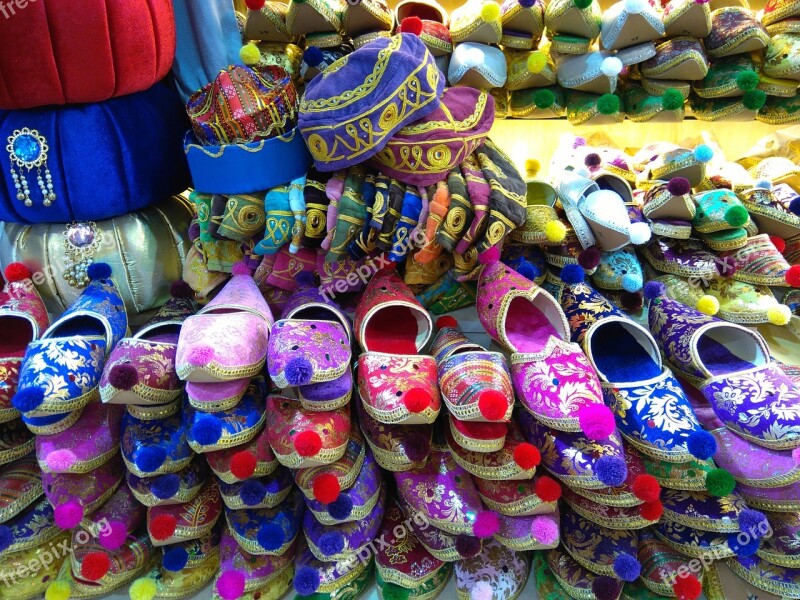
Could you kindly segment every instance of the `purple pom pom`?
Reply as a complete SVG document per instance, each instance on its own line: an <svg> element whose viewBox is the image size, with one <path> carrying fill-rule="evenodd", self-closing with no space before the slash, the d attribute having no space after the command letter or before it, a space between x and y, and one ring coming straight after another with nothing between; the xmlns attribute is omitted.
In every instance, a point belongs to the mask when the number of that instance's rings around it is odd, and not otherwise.
<svg viewBox="0 0 800 600"><path fill-rule="evenodd" d="M178 475L173 473L169 473L158 477L151 482L151 490L154 495L161 500L165 500L172 497L178 492L180 485L180 479Z"/></svg>
<svg viewBox="0 0 800 600"><path fill-rule="evenodd" d="M459 555L464 558L472 558L478 555L482 548L481 540L477 537L465 535L457 535L455 542L455 548Z"/></svg>
<svg viewBox="0 0 800 600"><path fill-rule="evenodd" d="M623 459L613 456L606 455L599 458L596 463L595 470L597 477L604 485L611 487L616 487L622 485L625 481L627 477L627 468Z"/></svg>
<svg viewBox="0 0 800 600"><path fill-rule="evenodd" d="M649 281L645 284L643 292L645 299L652 300L666 294L666 287L664 283L659 281Z"/></svg>
<svg viewBox="0 0 800 600"><path fill-rule="evenodd" d="M141 449L137 454L135 458L135 464L138 470L144 473L150 473L159 469L164 463L166 459L166 453L165 449L159 446L148 446Z"/></svg>
<svg viewBox="0 0 800 600"><path fill-rule="evenodd" d="M315 277L314 272L302 270L295 278L297 283L299 287L314 287L315 283Z"/></svg>
<svg viewBox="0 0 800 600"><path fill-rule="evenodd" d="M252 479L244 482L241 487L239 494L242 501L246 506L255 506L259 504L263 501L266 494L266 488L257 480Z"/></svg>
<svg viewBox="0 0 800 600"><path fill-rule="evenodd" d="M568 264L563 267L560 275L562 280L569 285L583 283L585 279L585 271L580 265Z"/></svg>
<svg viewBox="0 0 800 600"><path fill-rule="evenodd" d="M615 574L624 581L629 582L635 581L639 576L641 572L641 565L636 558L626 553L621 553L614 559L613 567Z"/></svg>
<svg viewBox="0 0 800 600"><path fill-rule="evenodd" d="M109 383L114 387L121 390L131 390L138 382L138 371L131 363L120 363L112 367L108 374Z"/></svg>
<svg viewBox="0 0 800 600"><path fill-rule="evenodd" d="M302 596L309 596L315 593L319 587L321 582L319 573L314 569L307 566L303 566L296 571L294 579L294 587L296 592Z"/></svg>
<svg viewBox="0 0 800 600"><path fill-rule="evenodd" d="M313 374L313 367L309 360L303 357L296 357L289 360L285 369L285 377L289 384L293 386L298 386L310 384Z"/></svg>
<svg viewBox="0 0 800 600"><path fill-rule="evenodd" d="M328 531L320 536L318 546L320 550L324 555L329 557L339 554L344 550L345 544L344 536L339 531Z"/></svg>
<svg viewBox="0 0 800 600"><path fill-rule="evenodd" d="M681 177L677 177L670 180L667 184L667 191L674 196L682 196L691 193L691 183L685 178Z"/></svg>
<svg viewBox="0 0 800 600"><path fill-rule="evenodd" d="M353 509L353 503L350 497L346 494L342 494L340 493L336 500L328 504L326 508L329 515L335 520L342 521L350 517Z"/></svg>
<svg viewBox="0 0 800 600"><path fill-rule="evenodd" d="M584 159L584 163L586 167L592 169L597 167L602 164L602 159L599 154L595 153L588 153Z"/></svg>
<svg viewBox="0 0 800 600"><path fill-rule="evenodd" d="M609 576L600 575L595 578L591 586L591 590L597 600L616 600L619 596L622 586L621 582Z"/></svg>
<svg viewBox="0 0 800 600"><path fill-rule="evenodd" d="M789 209L792 213L796 215L800 215L800 195L791 200L789 204Z"/></svg>
<svg viewBox="0 0 800 600"><path fill-rule="evenodd" d="M535 0L518 0L519 4L524 8L531 8L535 5Z"/></svg>

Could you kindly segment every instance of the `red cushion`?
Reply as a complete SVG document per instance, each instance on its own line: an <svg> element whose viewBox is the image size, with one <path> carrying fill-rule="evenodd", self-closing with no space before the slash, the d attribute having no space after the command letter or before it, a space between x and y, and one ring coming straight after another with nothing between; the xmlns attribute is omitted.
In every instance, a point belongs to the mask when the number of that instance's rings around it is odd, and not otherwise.
<svg viewBox="0 0 800 600"><path fill-rule="evenodd" d="M171 0L38 0L28 3L23 10L12 4L15 13L0 19L0 109L17 109L56 104L97 102L147 89L167 74L174 60L176 37L173 10Z"/></svg>

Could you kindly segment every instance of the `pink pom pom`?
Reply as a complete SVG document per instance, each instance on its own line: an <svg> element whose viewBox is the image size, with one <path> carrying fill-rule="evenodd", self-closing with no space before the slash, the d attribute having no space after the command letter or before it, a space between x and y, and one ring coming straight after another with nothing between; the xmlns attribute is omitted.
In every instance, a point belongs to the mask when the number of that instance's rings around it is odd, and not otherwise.
<svg viewBox="0 0 800 600"><path fill-rule="evenodd" d="M499 528L499 520L497 514L491 511L483 511L477 515L473 524L473 532L475 536L484 539L491 537L496 533Z"/></svg>
<svg viewBox="0 0 800 600"><path fill-rule="evenodd" d="M587 437L593 440L600 440L608 438L615 431L615 422L613 414L607 406L600 404L592 404L581 407L577 413L580 428L585 433Z"/></svg>
<svg viewBox="0 0 800 600"><path fill-rule="evenodd" d="M117 550L123 545L127 538L128 533L125 523L118 521L110 521L105 529L100 531L99 539L100 545L109 550Z"/></svg>
<svg viewBox="0 0 800 600"><path fill-rule="evenodd" d="M489 265L498 262L500 257L500 251L496 246L492 246L487 250L480 254L478 258L480 263L484 265Z"/></svg>
<svg viewBox="0 0 800 600"><path fill-rule="evenodd" d="M225 571L219 578L216 585L219 596L224 600L236 600L244 594L245 586L245 579L243 574L238 571Z"/></svg>
<svg viewBox="0 0 800 600"><path fill-rule="evenodd" d="M485 581L478 581L473 587L470 593L470 600L493 600L493 593L491 585Z"/></svg>
<svg viewBox="0 0 800 600"><path fill-rule="evenodd" d="M531 534L533 538L543 545L550 546L556 544L559 538L559 530L558 526L552 519L545 516L539 516L533 519L531 526Z"/></svg>
<svg viewBox="0 0 800 600"><path fill-rule="evenodd" d="M188 364L195 366L206 366L214 357L214 350L209 346L202 345L196 347L191 350L187 358Z"/></svg>
<svg viewBox="0 0 800 600"><path fill-rule="evenodd" d="M77 457L71 450L65 449L61 449L50 453L45 460L49 470L52 472L58 473L66 471L77 461Z"/></svg>
<svg viewBox="0 0 800 600"><path fill-rule="evenodd" d="M251 275L250 269L245 261L241 261L236 263L232 267L232 271L231 271L233 275Z"/></svg>
<svg viewBox="0 0 800 600"><path fill-rule="evenodd" d="M55 521L57 526L62 529L71 529L77 526L83 518L84 514L84 509L77 501L69 501L54 508L54 513Z"/></svg>

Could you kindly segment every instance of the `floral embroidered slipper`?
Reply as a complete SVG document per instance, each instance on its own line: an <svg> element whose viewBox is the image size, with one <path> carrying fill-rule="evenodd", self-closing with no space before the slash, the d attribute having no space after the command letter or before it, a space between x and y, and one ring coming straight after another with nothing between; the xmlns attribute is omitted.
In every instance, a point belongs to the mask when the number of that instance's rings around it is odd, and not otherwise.
<svg viewBox="0 0 800 600"><path fill-rule="evenodd" d="M32 560L41 562L41 569L35 573L27 572L25 577L17 578L14 587L14 595L21 599L30 599L40 597L45 593L48 588L56 582L69 593L70 589L65 582L60 584L59 573L69 569L68 552L60 556L45 566L40 557L43 552L50 551L55 547L70 546L70 533L65 531L60 533L54 538L39 542L25 549L5 557L0 566L0 577L12 577L20 568L29 564Z"/></svg>
<svg viewBox="0 0 800 600"><path fill-rule="evenodd" d="M549 476L538 473L532 478L525 480L497 480L472 477L484 504L490 509L503 516L531 516L539 514L549 514L555 512L557 505L557 500L561 497L562 491L561 485Z"/></svg>
<svg viewBox="0 0 800 600"><path fill-rule="evenodd" d="M114 551L121 549L125 543L132 541L136 536L146 517L146 508L139 504L129 488L125 485L120 485L109 499L96 511L91 515L85 518L74 532L78 540L85 539L91 539L90 544L97 552ZM86 536L80 536L81 530Z"/></svg>
<svg viewBox="0 0 800 600"><path fill-rule="evenodd" d="M247 508L273 508L283 502L292 490L293 482L291 475L287 469L280 467L268 475L258 478L252 478L231 484L219 482L220 494L224 504L228 509L235 510Z"/></svg>
<svg viewBox="0 0 800 600"><path fill-rule="evenodd" d="M171 505L149 507L147 513L147 528L150 540L154 546L164 546L203 537L211 532L222 513L223 505L220 496L218 482L211 477L200 492L191 500L184 503Z"/></svg>
<svg viewBox="0 0 800 600"><path fill-rule="evenodd" d="M654 239L641 249L642 254L652 268L659 272L684 277L708 281L719 277L725 266L719 262L716 255L708 251L700 241L695 239L688 239L684 240L661 237Z"/></svg>
<svg viewBox="0 0 800 600"><path fill-rule="evenodd" d="M54 514L52 506L44 496L40 496L37 500L13 517L5 521L0 527L3 537L3 541L0 545L4 566L9 556L47 542L57 537L63 531L54 523Z"/></svg>
<svg viewBox="0 0 800 600"><path fill-rule="evenodd" d="M679 598L698 598L703 588L698 579L687 566L689 561L688 557L674 550L667 544L661 540L650 530L639 531L639 539L638 558L643 568L640 580L647 590L660 596L670 596L674 595Z"/></svg>
<svg viewBox="0 0 800 600"><path fill-rule="evenodd" d="M237 510L225 509L225 517L230 532L241 548L250 554L280 556L295 545L302 526L302 522L305 506L300 491L294 490L284 501L274 508L248 508Z"/></svg>
<svg viewBox="0 0 800 600"><path fill-rule="evenodd" d="M670 86L660 94L653 94L640 85L628 84L623 89L622 97L627 118L634 122L648 122L671 123L683 121L685 115L685 97L680 90Z"/></svg>
<svg viewBox="0 0 800 600"><path fill-rule="evenodd" d="M736 54L754 52L766 48L770 39L764 27L756 18L751 10L743 6L725 6L711 12L711 33L704 39L704 44L709 57L718 58Z"/></svg>
<svg viewBox="0 0 800 600"><path fill-rule="evenodd" d="M219 598L237 598L242 597L246 594L256 592L265 587L280 583L280 574L293 571L293 564L296 554L298 545L296 544L280 555L253 555L240 547L230 532L225 530L222 534L219 546L220 569L215 578L214 591Z"/></svg>
<svg viewBox="0 0 800 600"><path fill-rule="evenodd" d="M651 228L654 234L671 238L688 239L691 235L692 229L691 222L696 213L696 206L689 181L684 178L676 177L665 183L652 186L645 194L643 202L643 215L649 220Z"/></svg>
<svg viewBox="0 0 800 600"><path fill-rule="evenodd" d="M691 187L698 187L706 179L706 165L712 160L714 153L710 147L704 144L699 145L693 149L683 148L673 144L660 143L646 146L632 158L637 170L641 173L643 179L662 181L668 181L677 177L682 177L689 181Z"/></svg>
<svg viewBox="0 0 800 600"><path fill-rule="evenodd" d="M327 321L288 319L274 322L267 350L270 380L281 389L291 386L303 386L330 382L342 377L350 367L351 353L347 331L338 323Z"/></svg>
<svg viewBox="0 0 800 600"><path fill-rule="evenodd" d="M800 287L800 266L794 266L790 265L776 247L772 239L765 233L748 238L746 245L738 250L720 253L720 258L729 262L735 270L732 275L735 280L754 285L763 285L781 287Z"/></svg>
<svg viewBox="0 0 800 600"><path fill-rule="evenodd" d="M790 597L800 595L800 586L797 582L800 575L798 569L773 565L762 558L750 557L735 557L724 562L730 570L758 590L760 596L764 591L779 597Z"/></svg>
<svg viewBox="0 0 800 600"><path fill-rule="evenodd" d="M544 594L549 592L553 598L561 598L566 597L579 598L618 599L623 588L623 582L613 577L598 575L582 566L566 551L563 546L543 552L533 553L533 564L537 587L540 597L549 598ZM636 596L641 600L645 600L643 596Z"/></svg>
<svg viewBox="0 0 800 600"><path fill-rule="evenodd" d="M305 597L312 597L324 600L334 600L339 599L341 590L352 591L355 597L359 597L365 590L372 578L373 564L372 560L354 560L352 555L343 560L335 561L322 561L316 558L309 548L303 543L298 549L295 560L294 590L300 598Z"/></svg>
<svg viewBox="0 0 800 600"><path fill-rule="evenodd" d="M791 204L798 197L791 188L785 184L773 186L771 182L765 180L757 182L753 187L742 194L740 199L758 227L758 232L784 239L791 238L800 234L800 216L792 210L793 206L800 213L800 203Z"/></svg>
<svg viewBox="0 0 800 600"><path fill-rule="evenodd" d="M209 469L205 460L201 457L195 456L188 466L175 473L171 473L149 477L140 477L129 472L125 475L127 484L138 501L147 507L163 505L178 504L191 501L200 491L209 477Z"/></svg>
<svg viewBox="0 0 800 600"><path fill-rule="evenodd" d="M3 495L0 499L0 523L6 522L20 513L42 496L43 488L40 471L34 456L27 456L3 466L0 470L0 491Z"/></svg>
<svg viewBox="0 0 800 600"><path fill-rule="evenodd" d="M657 500L630 507L609 506L587 498L567 488L562 495L567 506L583 518L603 527L616 530L640 530L648 527L659 520L663 511L663 505Z"/></svg>
<svg viewBox="0 0 800 600"><path fill-rule="evenodd" d="M559 543L559 512L557 508L554 512L532 516L504 516L500 521L500 526L493 539L509 549L519 552L555 548Z"/></svg>
<svg viewBox="0 0 800 600"><path fill-rule="evenodd" d="M70 574L74 581L70 594L76 596L87 597L86 593L81 593L81 588L93 590L96 595L103 595L129 583L152 563L155 551L146 536L141 535L132 539L115 551L109 551L99 547L97 540L90 537L87 543L82 543L77 530L72 537L72 552L69 559L64 566L68 567Z"/></svg>
<svg viewBox="0 0 800 600"><path fill-rule="evenodd" d="M494 540L489 540L477 556L457 561L454 566L454 573L457 597L461 600L476 597L491 597L500 600L513 600L519 596L528 580L530 565L528 554L509 549Z"/></svg>
<svg viewBox="0 0 800 600"><path fill-rule="evenodd" d="M188 442L188 432L190 425L188 417L183 411L178 410L165 418L141 419L126 413L122 418L120 446L123 460L128 471L139 477L146 477L177 472L189 465L194 454Z"/></svg>

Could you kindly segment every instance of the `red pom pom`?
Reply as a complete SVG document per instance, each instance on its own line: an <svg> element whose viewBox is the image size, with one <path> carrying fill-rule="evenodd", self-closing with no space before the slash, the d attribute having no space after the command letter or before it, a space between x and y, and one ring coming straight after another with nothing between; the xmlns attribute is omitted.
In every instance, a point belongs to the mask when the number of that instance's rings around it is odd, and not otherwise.
<svg viewBox="0 0 800 600"><path fill-rule="evenodd" d="M254 454L249 451L241 451L232 456L230 466L231 473L238 479L242 480L250 477L254 474L257 464L257 460Z"/></svg>
<svg viewBox="0 0 800 600"><path fill-rule="evenodd" d="M169 515L163 514L157 516L150 521L149 530L152 538L157 541L163 541L169 539L175 532L177 524L175 517Z"/></svg>
<svg viewBox="0 0 800 600"><path fill-rule="evenodd" d="M107 554L100 552L91 552L85 556L81 564L81 577L89 581L98 581L107 574L110 569L111 563Z"/></svg>
<svg viewBox="0 0 800 600"><path fill-rule="evenodd" d="M500 251L496 246L492 246L487 250L480 254L478 258L479 262L484 265L489 265L498 262L500 258Z"/></svg>
<svg viewBox="0 0 800 600"><path fill-rule="evenodd" d="M599 249L593 245L581 252L578 257L578 263L584 270L591 270L596 268L600 261L601 255Z"/></svg>
<svg viewBox="0 0 800 600"><path fill-rule="evenodd" d="M672 589L677 600L697 600L700 596L702 592L702 585L694 574L690 574L684 577L679 577L676 579Z"/></svg>
<svg viewBox="0 0 800 600"><path fill-rule="evenodd" d="M639 512L642 518L649 521L658 521L661 517L663 513L663 505L659 500L654 502L647 502L639 506Z"/></svg>
<svg viewBox="0 0 800 600"><path fill-rule="evenodd" d="M503 419L509 406L509 402L505 395L501 392L496 390L484 390L478 393L478 407L483 417L490 421L498 421Z"/></svg>
<svg viewBox="0 0 800 600"><path fill-rule="evenodd" d="M22 263L16 262L8 265L5 270L4 275L6 281L9 283L31 278L31 271Z"/></svg>
<svg viewBox="0 0 800 600"><path fill-rule="evenodd" d="M339 496L341 489L339 481L333 474L327 473L322 473L313 480L312 488L315 499L323 504L329 504L335 501Z"/></svg>
<svg viewBox="0 0 800 600"><path fill-rule="evenodd" d="M514 460L519 467L524 470L529 470L539 465L541 458L539 450L536 447L529 443L521 443L514 449L513 456Z"/></svg>
<svg viewBox="0 0 800 600"><path fill-rule="evenodd" d="M632 492L637 498L645 502L657 502L660 498L661 487L656 478L651 475L643 474L636 477L632 485Z"/></svg>
<svg viewBox="0 0 800 600"><path fill-rule="evenodd" d="M245 261L241 261L236 263L232 266L232 275L250 275L251 273L250 269L248 265Z"/></svg>
<svg viewBox="0 0 800 600"><path fill-rule="evenodd" d="M778 252L783 253L785 249L786 245L785 241L783 239L776 236L769 236L770 241L771 241L778 251Z"/></svg>
<svg viewBox="0 0 800 600"><path fill-rule="evenodd" d="M316 455L322 447L322 441L318 433L311 431L304 431L297 434L293 440L294 448L301 457L310 457Z"/></svg>
<svg viewBox="0 0 800 600"><path fill-rule="evenodd" d="M265 0L245 0L246 5L249 10L256 11L260 10L265 4Z"/></svg>
<svg viewBox="0 0 800 600"><path fill-rule="evenodd" d="M492 537L499 530L499 520L496 513L489 511L478 513L473 524L473 532L476 537L483 539Z"/></svg>
<svg viewBox="0 0 800 600"><path fill-rule="evenodd" d="M562 489L559 483L549 476L542 476L534 483L534 491L536 494L542 501L551 503L556 501L561 497Z"/></svg>
<svg viewBox="0 0 800 600"><path fill-rule="evenodd" d="M436 320L435 324L438 331L444 328L451 328L458 329L459 325L458 321L453 317L449 315L445 315Z"/></svg>
<svg viewBox="0 0 800 600"><path fill-rule="evenodd" d="M787 284L794 288L800 287L800 265L792 265L787 271L785 277Z"/></svg>
<svg viewBox="0 0 800 600"><path fill-rule="evenodd" d="M411 16L402 20L402 21L398 30L403 33L409 33L418 36L422 33L423 25L421 19L415 16Z"/></svg>
<svg viewBox="0 0 800 600"><path fill-rule="evenodd" d="M419 413L432 405L433 400L429 392L421 388L412 388L403 396L403 402L408 411L415 414Z"/></svg>

